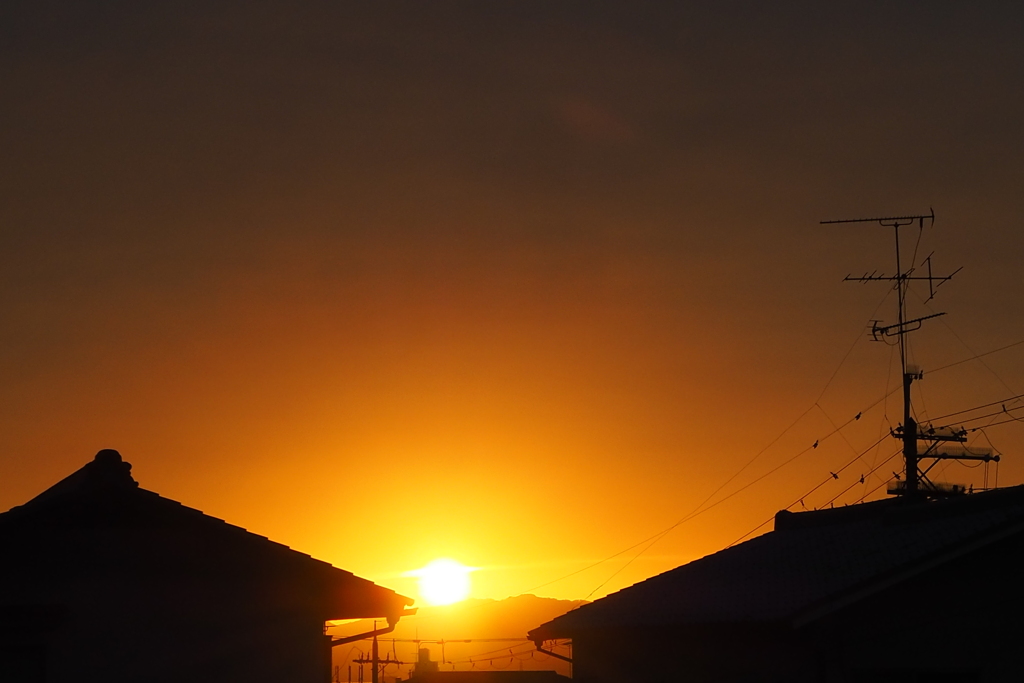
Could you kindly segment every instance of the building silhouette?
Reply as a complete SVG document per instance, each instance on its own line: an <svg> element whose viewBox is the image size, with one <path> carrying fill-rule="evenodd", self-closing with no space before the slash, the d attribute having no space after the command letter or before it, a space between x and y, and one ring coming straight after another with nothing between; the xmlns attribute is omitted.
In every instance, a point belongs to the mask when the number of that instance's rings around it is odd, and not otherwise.
<svg viewBox="0 0 1024 683"><path fill-rule="evenodd" d="M937 500L890 499L848 507L798 513L778 512L772 532L690 563L573 610L532 630L528 636L541 648L547 640L572 639L573 677L587 683L634 680L641 681L947 682L1017 681L1024 677L1024 651L1019 647L1024 597L1024 486Z"/></svg>
<svg viewBox="0 0 1024 683"><path fill-rule="evenodd" d="M422 678L439 672L439 662L432 660L429 648L419 648L417 661L410 673L410 678Z"/></svg>
<svg viewBox="0 0 1024 683"><path fill-rule="evenodd" d="M419 648L418 658L407 680L410 683L569 683L570 679L552 670L479 670L445 671L439 670L439 662L431 660L429 648Z"/></svg>
<svg viewBox="0 0 1024 683"><path fill-rule="evenodd" d="M396 623L412 600L311 557L139 487L117 451L102 450L93 461L23 505L0 515L0 682L15 683L50 681L103 682L226 682L323 683L330 678L331 642L324 632L325 620L380 617Z"/></svg>

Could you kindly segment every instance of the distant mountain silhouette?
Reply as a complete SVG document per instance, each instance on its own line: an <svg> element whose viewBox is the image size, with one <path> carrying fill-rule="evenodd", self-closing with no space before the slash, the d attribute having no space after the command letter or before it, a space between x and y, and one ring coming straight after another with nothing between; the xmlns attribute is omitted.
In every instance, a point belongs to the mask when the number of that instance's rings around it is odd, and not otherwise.
<svg viewBox="0 0 1024 683"><path fill-rule="evenodd" d="M527 594L501 600L485 599L472 599L446 606L422 606L416 615L402 619L393 633L381 638L379 644L380 657L391 656L407 663L401 667L389 666L386 671L386 680L390 682L396 676L407 677L419 647L430 648L432 660L442 661L442 646L438 643L401 642L416 640L425 641L510 638L525 639L528 631L585 603L585 601L570 601L539 597ZM534 648L530 642L446 642L443 648L444 660L448 663L441 666L442 670L519 669L529 670L548 669L568 674L568 665L548 656L531 652ZM334 664L340 667L340 681L347 681L347 667L361 652L368 656L371 644L369 640L357 642L353 647L335 647ZM332 635L341 636L371 630L372 622L363 621L350 623L329 629ZM352 664L352 681L358 681L358 664ZM370 669L368 665L364 669L364 680L370 681Z"/></svg>

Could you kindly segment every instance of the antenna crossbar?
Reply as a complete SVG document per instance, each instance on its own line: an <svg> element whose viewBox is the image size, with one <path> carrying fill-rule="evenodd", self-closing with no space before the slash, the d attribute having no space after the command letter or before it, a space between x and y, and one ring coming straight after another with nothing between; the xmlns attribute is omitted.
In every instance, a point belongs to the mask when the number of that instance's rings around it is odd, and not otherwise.
<svg viewBox="0 0 1024 683"><path fill-rule="evenodd" d="M928 281L936 283L941 283L949 280L962 269L962 267L948 276L903 276L867 275L855 277L849 275L844 277L843 281L869 282L870 281L908 281L915 280Z"/></svg>
<svg viewBox="0 0 1024 683"><path fill-rule="evenodd" d="M820 221L820 224L836 224L857 223L872 222L890 226L903 224L908 225L916 221L923 223L923 219L929 219L933 224L935 219L934 210L930 210L930 214L904 215L863 218L826 220Z"/></svg>

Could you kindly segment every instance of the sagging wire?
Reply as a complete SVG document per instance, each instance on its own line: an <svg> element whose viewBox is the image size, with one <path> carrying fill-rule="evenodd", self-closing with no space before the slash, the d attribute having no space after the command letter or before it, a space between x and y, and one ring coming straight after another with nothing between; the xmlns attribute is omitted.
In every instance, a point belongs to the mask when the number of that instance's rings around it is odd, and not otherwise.
<svg viewBox="0 0 1024 683"><path fill-rule="evenodd" d="M845 434L840 431L838 427L829 414L825 411L823 407L816 403L815 405L826 419L839 434L842 439L853 453L857 454L857 450L853 446L847 438ZM854 419L854 421L859 420L862 415L858 414ZM859 454L855 457L861 458L863 454Z"/></svg>
<svg viewBox="0 0 1024 683"><path fill-rule="evenodd" d="M745 464L717 488L690 512L675 523L662 531L603 559L560 577L524 591L530 593L599 566L641 546L647 545L635 556L587 596L592 594L675 528L724 501L746 488L749 484L706 508L704 506L748 468L781 439L811 412L823 397L854 349L863 337L863 331L859 330L856 337L828 379L814 402L777 436L758 452ZM891 290L887 291L872 311L868 319L869 323L892 294ZM817 446L822 441L836 432L832 433L816 441L812 447L803 451L785 464ZM878 404L877 402L857 415L858 417ZM750 483L760 482L764 475Z"/></svg>
<svg viewBox="0 0 1024 683"><path fill-rule="evenodd" d="M975 354L971 360L978 360L981 365L987 370L1007 389L1012 393L1017 392L1007 384L998 373L997 373L986 363L981 359L985 354L979 354L970 347L941 316L938 320L970 353ZM935 313L934 309L928 305L928 302L915 293L924 305L930 312Z"/></svg>
<svg viewBox="0 0 1024 683"><path fill-rule="evenodd" d="M929 371L931 373L933 373L948 369L974 360L978 360L983 357L1024 344L1024 340L1021 340L983 353L942 366Z"/></svg>
<svg viewBox="0 0 1024 683"><path fill-rule="evenodd" d="M986 404L982 404L974 407L950 413L936 417L933 421L943 420L954 416L997 405L1001 405L1003 409L999 412L1005 411L1005 404L1012 401L1021 399L1024 395L1024 394L1018 394L992 402Z"/></svg>
<svg viewBox="0 0 1024 683"><path fill-rule="evenodd" d="M643 545L649 544L597 588L589 594L591 595L604 585L641 555L655 543L681 524L709 510L761 480L797 458L818 446L820 442L834 434L849 424L852 420L845 423L836 430L821 438L811 447L802 451L789 460L722 499L703 509L701 508L726 486L730 483L799 423L817 405L821 408L818 402L824 395L837 374L856 345L856 340L848 350L839 365L830 377L815 403L799 416L766 446L692 511L671 526L660 532L596 562L562 576L529 589L523 592L529 593L561 581L601 565ZM949 331L974 355L928 371L932 374L978 359L992 373L990 368L979 359L987 356L1024 344L1024 339L983 353L975 353L951 328ZM892 426L888 419L888 398L902 387L898 385L889 390L889 383L896 344L889 344L891 348L889 368L887 375L886 391L883 396L862 410L858 415L869 412L880 403L884 402L883 421L889 425L891 432ZM885 480L880 484L871 490L865 492L857 502L861 502L885 484ZM890 290L874 310L872 317L891 294ZM878 456L877 450L872 463L871 473L877 471L878 467L873 466ZM769 519L747 534L747 536L768 523ZM985 426L994 426L1008 422L1008 420ZM1018 394L1012 399L1021 399L1024 394ZM884 437L876 441L875 445L880 445ZM891 460L893 456L889 456L882 464ZM1008 385L997 376L997 378L1009 389ZM819 487L832 479L825 479ZM798 500L785 509L802 501Z"/></svg>
<svg viewBox="0 0 1024 683"><path fill-rule="evenodd" d="M861 496L861 498L856 501L855 504L858 504L862 502L869 496L875 493L879 489L887 483L884 479L882 482L870 491ZM894 456L890 456L890 458L885 461L891 460Z"/></svg>
<svg viewBox="0 0 1024 683"><path fill-rule="evenodd" d="M799 503L802 504L805 499L826 484L834 480L838 479L838 474L842 472L855 462L861 456L858 456L846 464L835 473L830 472L830 476L815 486L783 509L788 510ZM730 548L744 540L769 523L775 518L775 514L725 547ZM864 475L852 485L841 493L844 493L859 484L895 457L900 452L896 452ZM883 436L875 443L865 449L864 453L870 450L883 441L887 437ZM882 480L882 485L886 484L886 480ZM834 501L838 496L830 501L826 505ZM872 491L877 490L880 486Z"/></svg>
<svg viewBox="0 0 1024 683"><path fill-rule="evenodd" d="M807 453L817 448L825 440L861 418L863 414L879 404L884 399L878 399L869 407L861 411L831 432L817 440L810 446L726 496L707 507L702 509L698 508L670 527L648 539L649 543L588 594L585 601L630 565L677 526L706 512L773 474ZM858 459L862 457L865 452L860 454L852 461L839 470L840 472ZM874 447L886 437L882 437L870 446L868 450ZM830 473L832 478L838 478L836 473Z"/></svg>
<svg viewBox="0 0 1024 683"><path fill-rule="evenodd" d="M885 394L882 419L879 424L878 437L877 445L874 451L870 467L873 470L878 459L884 434L883 430L887 425L890 435L893 431L893 427L888 418L888 398L891 394L890 390L890 386L892 378L892 371L896 348L894 345L890 350L889 360L886 372L885 390ZM864 484L866 492L867 486L866 481Z"/></svg>
<svg viewBox="0 0 1024 683"><path fill-rule="evenodd" d="M831 506L832 504L855 486L859 485L862 481L866 481L870 475L874 474L875 470L872 470L863 476L861 480L855 482L829 500L824 504ZM896 451L878 465L876 469L878 469L885 465L895 457L900 454L901 451Z"/></svg>

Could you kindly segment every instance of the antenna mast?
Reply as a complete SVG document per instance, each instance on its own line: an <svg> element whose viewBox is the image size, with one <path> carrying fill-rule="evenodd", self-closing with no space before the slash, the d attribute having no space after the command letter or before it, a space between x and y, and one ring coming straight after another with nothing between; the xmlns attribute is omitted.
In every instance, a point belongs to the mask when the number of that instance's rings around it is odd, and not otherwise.
<svg viewBox="0 0 1024 683"><path fill-rule="evenodd" d="M876 223L893 229L895 244L896 274L891 276L874 272L857 277L847 275L843 280L863 283L876 281L893 282L897 293L897 323L890 325L880 325L878 321L873 321L871 332L874 341L882 341L887 337L896 337L900 354L903 396L903 423L892 434L902 441L905 467L905 481L897 483L889 489L889 493L913 498L963 492L963 487L945 487L934 484L928 480L926 475L931 466L922 473L919 462L924 458L934 459L936 463L941 459L999 460L989 451L941 451L936 448L941 441L966 442L966 433L962 430L937 430L933 428L921 429L912 415L911 386L913 381L923 379L923 370L908 363L906 335L920 328L925 320L942 316L946 313L937 313L909 319L907 315L907 292L911 281L928 281L929 300L935 296L935 290L958 273L960 268L947 276L935 276L932 272L930 254L920 265L927 265L927 275L915 275L915 264L911 262L907 270L903 269L900 239L900 228L917 224L923 232L925 219L933 226L935 217L932 209L929 214L878 217L821 221L822 224ZM918 440L932 442L922 453L919 449Z"/></svg>

